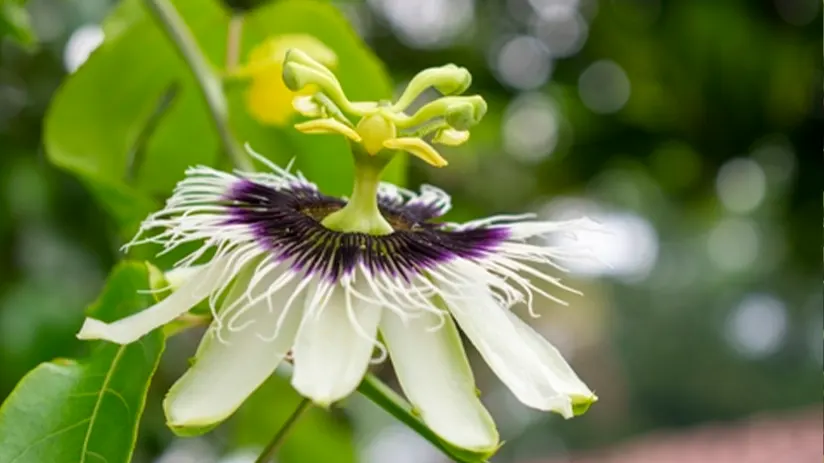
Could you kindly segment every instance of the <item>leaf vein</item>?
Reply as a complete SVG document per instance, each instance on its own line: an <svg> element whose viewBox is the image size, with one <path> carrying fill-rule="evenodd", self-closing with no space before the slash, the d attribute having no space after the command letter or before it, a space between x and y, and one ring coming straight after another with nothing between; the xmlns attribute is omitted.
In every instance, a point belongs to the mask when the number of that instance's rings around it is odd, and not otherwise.
<svg viewBox="0 0 824 463"><path fill-rule="evenodd" d="M109 383L115 370L116 370L120 360L126 348L125 346L121 346L118 350L113 360L109 369L106 374L100 389L91 415L89 419L89 423L88 428L85 434L83 444L81 450L81 459L79 463L86 463L86 455L89 454L89 444L96 419L104 396L107 389L109 389Z"/></svg>
<svg viewBox="0 0 824 463"><path fill-rule="evenodd" d="M91 420L91 418L87 418L71 425L65 427L56 431L50 433L36 440L24 448L21 453L8 463L15 463L33 448L45 441L52 438L69 431L77 427L82 425Z"/></svg>
<svg viewBox="0 0 824 463"><path fill-rule="evenodd" d="M104 393L107 392L119 399L119 401L123 404L125 408L127 413L130 415L132 415L131 407L129 405L127 401L120 393L113 389L109 387L107 387L104 391Z"/></svg>

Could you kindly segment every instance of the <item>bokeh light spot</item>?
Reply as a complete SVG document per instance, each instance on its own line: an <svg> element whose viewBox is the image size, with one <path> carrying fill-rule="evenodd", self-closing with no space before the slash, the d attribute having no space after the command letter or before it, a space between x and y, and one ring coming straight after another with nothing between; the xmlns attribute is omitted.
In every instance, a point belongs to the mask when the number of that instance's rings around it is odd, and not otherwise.
<svg viewBox="0 0 824 463"><path fill-rule="evenodd" d="M772 140L763 142L753 149L751 157L759 163L766 175L769 184L783 185L793 179L796 169L797 159L792 147L787 140L780 137L778 140Z"/></svg>
<svg viewBox="0 0 824 463"><path fill-rule="evenodd" d="M579 78L578 87L580 97L585 106L595 113L604 114L617 112L626 104L630 96L631 90L630 82L624 70L617 63L607 60L602 60L594 63L584 70Z"/></svg>
<svg viewBox="0 0 824 463"><path fill-rule="evenodd" d="M760 234L754 222L747 219L729 218L718 223L710 233L707 242L707 247L710 259L719 269L727 271L741 271L748 268L756 259L759 251L760 241Z"/></svg>
<svg viewBox="0 0 824 463"><path fill-rule="evenodd" d="M217 453L209 441L204 438L196 438L192 439L178 439L174 440L160 457L155 460L155 463L195 463L212 462L217 460Z"/></svg>
<svg viewBox="0 0 824 463"><path fill-rule="evenodd" d="M445 47L449 45L468 27L474 22L474 0L421 0L413 2L406 0L369 0L369 5L386 19L398 35L399 39L411 47L426 49L432 49Z"/></svg>
<svg viewBox="0 0 824 463"><path fill-rule="evenodd" d="M503 139L505 150L519 160L530 163L536 163L550 155L556 146L558 138L559 116L554 104L550 98L542 94L536 93L526 93L518 96L508 105L503 118Z"/></svg>
<svg viewBox="0 0 824 463"><path fill-rule="evenodd" d="M730 160L721 167L716 178L716 190L720 200L728 210L738 213L746 213L755 209L763 202L766 192L766 177L764 171L758 163L750 159L739 158Z"/></svg>
<svg viewBox="0 0 824 463"><path fill-rule="evenodd" d="M441 454L420 436L405 426L399 425L389 425L381 430L369 443L364 450L364 462L369 463L382 463L390 461L394 463L434 463L442 461Z"/></svg>
<svg viewBox="0 0 824 463"><path fill-rule="evenodd" d="M737 351L748 357L754 358L763 357L774 353L779 349L786 334L788 321L786 308L784 303L773 296L764 294L751 294L741 301L732 311L727 321L726 328L727 339Z"/></svg>
<svg viewBox="0 0 824 463"><path fill-rule="evenodd" d="M579 7L580 0L527 0L537 14L541 16L548 17L558 14L559 12L574 11Z"/></svg>
<svg viewBox="0 0 824 463"><path fill-rule="evenodd" d="M551 57L558 58L574 55L581 49L585 42L588 34L588 25L574 5L550 3L549 7L539 9L539 14L534 17L531 26L532 33L544 43Z"/></svg>
<svg viewBox="0 0 824 463"><path fill-rule="evenodd" d="M552 68L549 52L542 42L534 37L525 35L519 35L511 38L505 42L498 52L495 60L494 67L499 79L505 84L520 90L530 90L535 89L545 84L549 78Z"/></svg>

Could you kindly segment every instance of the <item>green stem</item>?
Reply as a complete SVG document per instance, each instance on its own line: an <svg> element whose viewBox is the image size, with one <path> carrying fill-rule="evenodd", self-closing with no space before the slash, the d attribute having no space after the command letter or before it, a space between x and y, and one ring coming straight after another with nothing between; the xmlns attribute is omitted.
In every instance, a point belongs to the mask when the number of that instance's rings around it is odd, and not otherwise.
<svg viewBox="0 0 824 463"><path fill-rule="evenodd" d="M299 417L308 409L311 404L309 399L304 398L299 404L295 411L288 417L286 421L269 442L255 461L255 463L266 463L274 460L275 454L280 444L282 443L289 431L294 425Z"/></svg>
<svg viewBox="0 0 824 463"><path fill-rule="evenodd" d="M253 171L252 164L232 135L228 122L227 103L221 87L221 81L212 70L185 23L178 13L168 0L144 0L147 7L154 15L166 35L175 45L178 51L194 75L209 110L210 115L216 127L224 152L237 169Z"/></svg>
<svg viewBox="0 0 824 463"><path fill-rule="evenodd" d="M416 416L410 404L372 374L368 374L357 388L359 392L381 408L413 430L457 463L476 463L485 462L489 455L458 448L444 441L438 436Z"/></svg>
<svg viewBox="0 0 824 463"><path fill-rule="evenodd" d="M227 30L226 55L226 61L225 65L226 73L230 73L234 71L238 64L239 60L240 46L244 19L244 15L240 13L235 13L230 18Z"/></svg>

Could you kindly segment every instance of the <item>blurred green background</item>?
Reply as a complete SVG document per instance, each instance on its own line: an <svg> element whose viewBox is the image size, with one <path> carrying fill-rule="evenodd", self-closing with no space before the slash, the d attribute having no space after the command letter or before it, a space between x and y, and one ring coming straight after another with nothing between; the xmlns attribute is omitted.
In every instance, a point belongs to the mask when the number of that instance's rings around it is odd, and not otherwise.
<svg viewBox="0 0 824 463"><path fill-rule="evenodd" d="M493 462L589 461L650 435L683 436L711 423L720 430L756 419L773 424L770 433L788 432L788 447L811 446L804 461L820 461L822 368L821 215L821 3L816 0L422 0L370 0L334 3L387 68L398 88L421 68L452 62L469 68L474 78L472 90L485 96L491 109L467 146L447 151L450 167L440 171L411 160L407 185L431 183L451 192L455 208L447 218L458 221L494 214L534 211L548 220L586 215L602 223L609 231L579 237L601 260L574 265L571 285L585 292L585 297L569 296L570 308L544 304L534 325L559 347L601 399L585 416L569 421L527 410L510 395L481 362L475 362L479 386L506 443ZM106 274L120 257L121 224L111 218L82 182L49 164L43 149L44 114L65 75L75 71L105 35L100 25L113 6L109 0L30 0L26 6L36 39L28 46L6 34L0 40L0 399L38 362L84 352L74 337L86 306L100 290ZM252 462L255 449L288 414L295 398L279 382L270 383L239 416L203 438L178 440L164 427L158 399L179 374L197 338L184 336L171 342L150 394L135 462ZM285 462L427 463L444 461L437 451L359 397L331 415L316 411L307 416L280 457ZM649 461L742 462L741 452L681 461L685 449L674 444ZM806 409L818 414L800 427L818 434L817 441L790 440L802 431L784 431L781 424L808 415ZM331 449L322 456L300 452L300 446ZM753 437L743 440L751 451L764 443ZM380 374L391 383L391 367ZM109 70L112 81L126 77Z"/></svg>

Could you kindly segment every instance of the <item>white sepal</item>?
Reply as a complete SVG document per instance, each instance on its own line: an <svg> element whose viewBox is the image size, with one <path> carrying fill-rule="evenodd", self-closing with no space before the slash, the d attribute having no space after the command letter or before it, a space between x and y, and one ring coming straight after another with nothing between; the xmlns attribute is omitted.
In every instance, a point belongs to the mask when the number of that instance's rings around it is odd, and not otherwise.
<svg viewBox="0 0 824 463"><path fill-rule="evenodd" d="M456 320L467 336L493 371L521 402L536 409L556 412L567 418L574 416L574 406L583 408L597 399L589 388L582 382L555 348L505 307L501 306L485 283L465 284L461 294L448 293L443 296ZM475 281L484 281L481 275L471 276L484 271L474 264L464 262L454 266Z"/></svg>
<svg viewBox="0 0 824 463"><path fill-rule="evenodd" d="M206 297L223 283L226 278L231 278L231 272L224 270L224 260L219 259L202 268L176 291L158 303L133 315L111 323L107 323L91 318L87 318L77 335L77 339L88 340L99 339L113 342L119 344L127 344L135 341L155 329L173 320L187 311Z"/></svg>
<svg viewBox="0 0 824 463"><path fill-rule="evenodd" d="M229 321L231 313L213 322L200 344L193 365L171 388L164 401L164 408L169 426L174 430L186 434L186 428L197 429L207 428L223 421L235 411L251 393L267 379L287 354L292 346L302 313L302 304L298 303L287 307L286 302L294 293L298 282L291 282L273 293L266 293L280 275L275 270L259 279L259 283L248 291L249 278L237 281L224 302L221 314L228 309L236 313L242 312L243 317L253 322L238 330Z"/></svg>
<svg viewBox="0 0 824 463"><path fill-rule="evenodd" d="M423 312L420 317L408 318L405 324L398 315L387 311L383 315L380 328L387 346L396 374L405 394L429 428L449 443L465 449L483 452L495 451L499 444L499 437L493 420L477 396L474 378L456 328L448 313L441 314L444 318L441 328L431 329L442 321L432 312Z"/></svg>
<svg viewBox="0 0 824 463"><path fill-rule="evenodd" d="M324 292L325 282L313 282L306 299L305 312L295 342L293 355L294 365L292 384L299 393L313 400L317 405L325 406L342 399L354 391L367 371L373 349L377 343L376 334L382 310L381 306L355 297L341 283L329 288L330 293Z"/></svg>

